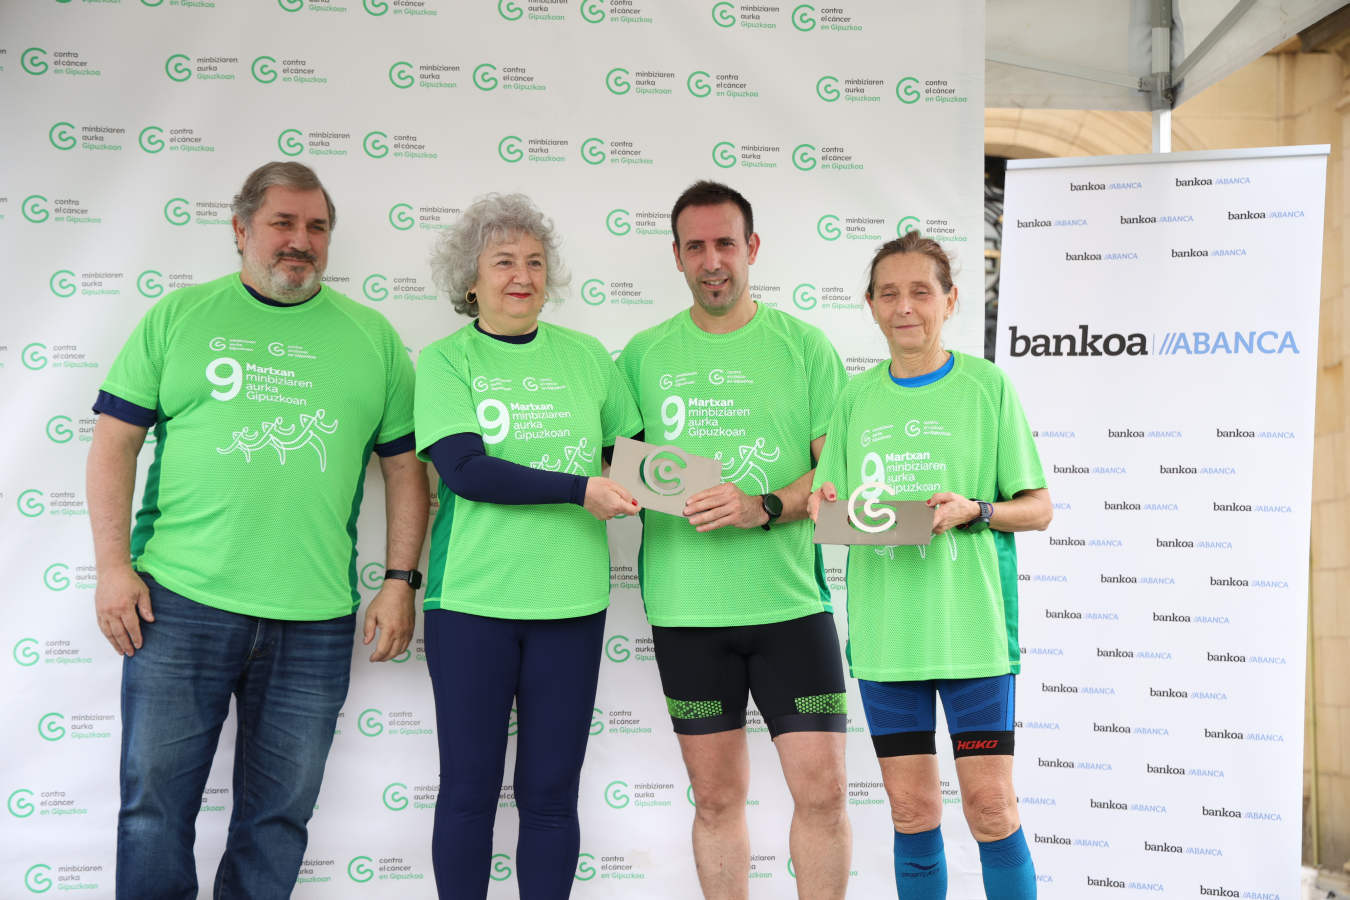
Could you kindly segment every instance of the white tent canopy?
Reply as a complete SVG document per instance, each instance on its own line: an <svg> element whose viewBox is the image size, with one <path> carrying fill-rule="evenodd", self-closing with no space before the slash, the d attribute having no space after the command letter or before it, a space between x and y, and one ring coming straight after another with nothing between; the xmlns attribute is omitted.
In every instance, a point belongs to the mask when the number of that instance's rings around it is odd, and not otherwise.
<svg viewBox="0 0 1350 900"><path fill-rule="evenodd" d="M1345 5L1345 0L986 0L986 105L992 107L1167 111Z"/></svg>

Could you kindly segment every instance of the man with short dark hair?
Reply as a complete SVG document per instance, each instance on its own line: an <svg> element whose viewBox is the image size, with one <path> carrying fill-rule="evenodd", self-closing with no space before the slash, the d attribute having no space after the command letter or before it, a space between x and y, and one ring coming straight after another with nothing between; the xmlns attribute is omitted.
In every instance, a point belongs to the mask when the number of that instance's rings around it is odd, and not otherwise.
<svg viewBox="0 0 1350 900"><path fill-rule="evenodd" d="M123 656L121 791L117 849L117 896L136 899L197 896L193 825L232 693L236 697L238 723L230 830L215 881L215 897L285 898L294 888L337 717L346 696L357 605L355 535L367 461L373 447L385 478L387 522L386 579L365 613L364 641L380 636L370 660L383 661L403 652L411 639L428 500L425 470L414 454L412 365L400 338L384 317L321 284L336 213L325 189L307 166L290 162L266 164L251 174L234 203L233 233L242 259L240 272L173 292L147 312L114 362L94 407L98 416L88 462L88 498L98 574L95 602L99 628ZM137 455L151 427L157 437L142 506L129 530Z"/></svg>
<svg viewBox="0 0 1350 900"><path fill-rule="evenodd" d="M789 843L801 898L836 898L845 895L851 849L844 766L845 684L823 567L805 516L811 477L845 373L836 352L820 330L752 300L748 273L760 246L748 200L726 185L703 181L686 190L672 209L675 260L694 298L690 308L633 338L617 360L643 413L646 440L722 461L723 484L690 496L682 517L645 512L642 552L643 595L667 703L690 778L696 807L692 844L705 898L747 897L750 851L745 814L750 769L744 728L748 694L752 692L777 749L794 805Z"/></svg>

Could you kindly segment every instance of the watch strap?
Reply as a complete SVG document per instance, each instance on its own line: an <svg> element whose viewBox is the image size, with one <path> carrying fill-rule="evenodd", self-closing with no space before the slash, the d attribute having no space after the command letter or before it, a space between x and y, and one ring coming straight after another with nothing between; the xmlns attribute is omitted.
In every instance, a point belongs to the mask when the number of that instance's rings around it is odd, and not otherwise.
<svg viewBox="0 0 1350 900"><path fill-rule="evenodd" d="M421 572L415 569L411 570L386 569L384 575L385 580L393 579L406 581L414 591L420 588L423 582L423 576Z"/></svg>

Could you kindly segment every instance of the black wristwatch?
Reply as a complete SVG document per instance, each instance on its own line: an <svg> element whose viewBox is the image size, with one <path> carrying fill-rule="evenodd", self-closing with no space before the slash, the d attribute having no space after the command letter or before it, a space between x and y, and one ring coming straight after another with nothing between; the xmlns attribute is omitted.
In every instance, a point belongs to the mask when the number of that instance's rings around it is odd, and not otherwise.
<svg viewBox="0 0 1350 900"><path fill-rule="evenodd" d="M406 581L414 591L420 588L423 582L423 574L418 570L408 570L386 569L384 575L385 580L394 579Z"/></svg>
<svg viewBox="0 0 1350 900"><path fill-rule="evenodd" d="M956 529L974 533L989 529L993 510L992 504L973 498L969 498L979 506L979 513L977 517L963 524L956 526Z"/></svg>
<svg viewBox="0 0 1350 900"><path fill-rule="evenodd" d="M768 520L761 526L766 531L770 530L772 525L783 513L783 505L781 499L776 495L772 493L761 494L762 507L768 516Z"/></svg>

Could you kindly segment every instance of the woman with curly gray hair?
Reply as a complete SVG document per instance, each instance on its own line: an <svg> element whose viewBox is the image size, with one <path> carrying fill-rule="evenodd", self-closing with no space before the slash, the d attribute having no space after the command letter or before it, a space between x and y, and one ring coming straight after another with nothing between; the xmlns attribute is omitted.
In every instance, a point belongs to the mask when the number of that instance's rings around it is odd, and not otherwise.
<svg viewBox="0 0 1350 900"><path fill-rule="evenodd" d="M440 507L432 532L425 620L427 660L435 697L441 778L433 834L433 861L440 897L483 898L488 890L494 816L498 805L512 704L518 709L517 759L513 781L520 821L517 866L521 898L567 898L579 849L578 784L592 715L609 593L609 559L604 520L638 511L631 494L601 474L601 449L642 430L639 414L607 351L594 337L538 320L549 294L565 282L552 223L522 194L488 194L472 203L438 244L432 264L437 284L449 294L455 311L474 320L422 351L418 366L415 410L418 452L441 474Z"/></svg>

